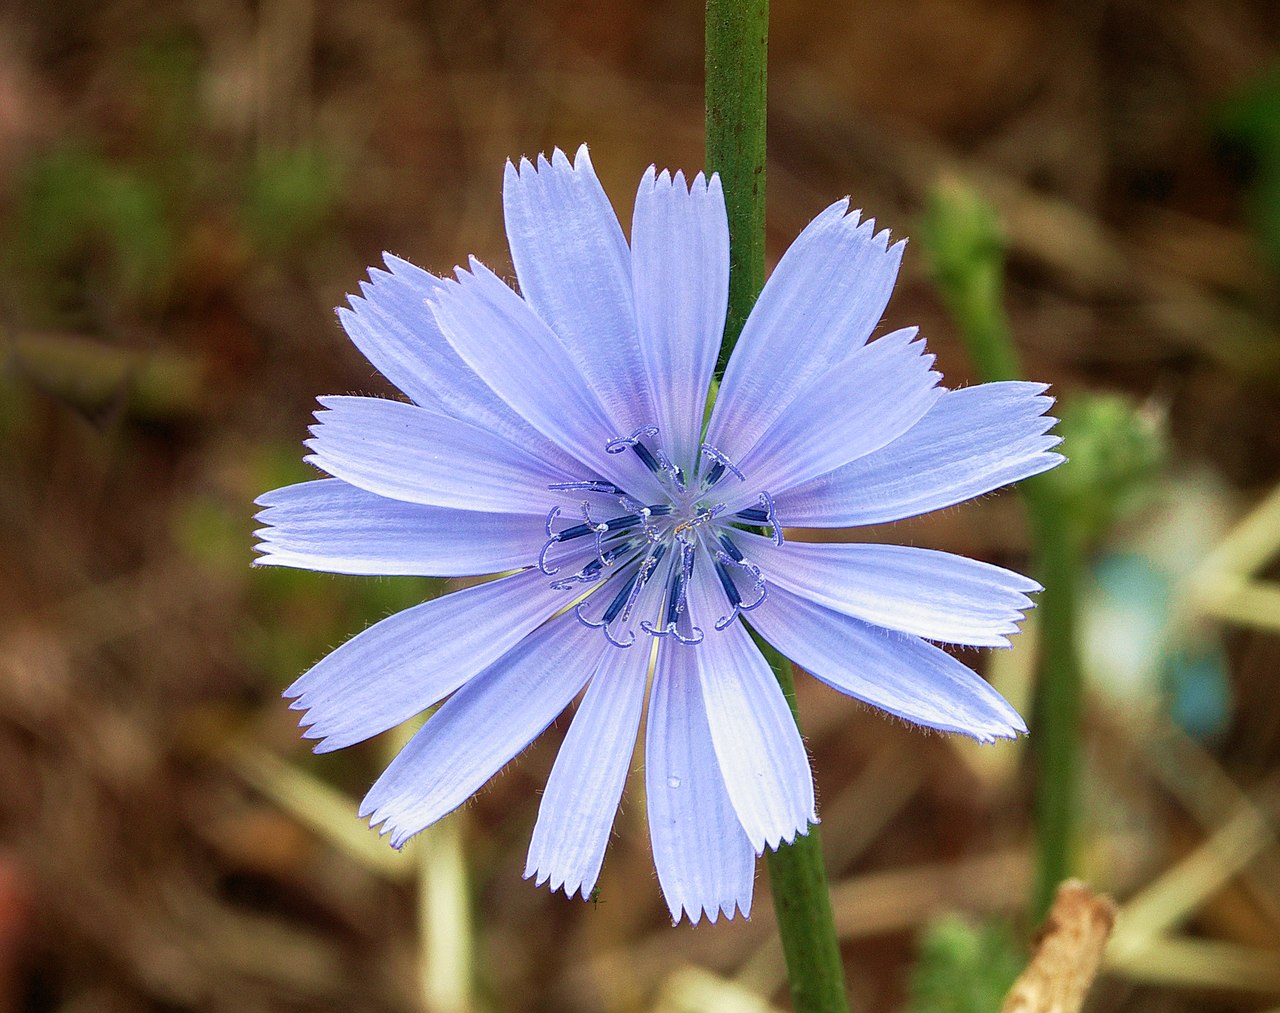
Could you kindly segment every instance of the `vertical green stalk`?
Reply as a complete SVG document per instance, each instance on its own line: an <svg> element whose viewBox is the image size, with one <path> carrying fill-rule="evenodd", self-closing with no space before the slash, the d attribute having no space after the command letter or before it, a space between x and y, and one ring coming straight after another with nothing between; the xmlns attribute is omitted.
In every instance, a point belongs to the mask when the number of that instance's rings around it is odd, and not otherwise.
<svg viewBox="0 0 1280 1013"><path fill-rule="evenodd" d="M1036 571L1045 588L1039 599L1041 641L1040 672L1033 711L1037 762L1035 806L1038 857L1031 904L1032 917L1038 922L1047 915L1059 884L1073 873L1078 803L1078 763L1081 702L1081 679L1075 641L1076 586L1082 564L1068 528L1067 514L1045 475L1028 480L1023 487L1036 546Z"/></svg>
<svg viewBox="0 0 1280 1013"><path fill-rule="evenodd" d="M707 0L705 26L706 159L708 172L720 172L729 218L731 269L726 329L717 372L720 376L765 280L765 157L768 0ZM787 966L794 1008L799 1013L843 1013L847 1010L842 963L831 910L828 886L818 831L813 827L807 836L797 836L795 843L767 855L775 911ZM796 716L791 663L764 643L759 642Z"/></svg>
<svg viewBox="0 0 1280 1013"><path fill-rule="evenodd" d="M1047 914L1058 884L1071 874L1076 833L1081 680L1076 641L1076 590L1081 568L1081 550L1069 507L1059 491L1056 475L1044 473L1020 484L1033 536L1036 576L1044 585L1036 611L1040 624L1040 667L1031 723L1036 769L1035 814L1037 833L1037 863L1030 914L1037 922ZM994 210L959 184L945 184L931 198L922 237L931 260L937 286L963 338L981 380L985 382L1022 378L1003 302L1004 249Z"/></svg>
<svg viewBox="0 0 1280 1013"><path fill-rule="evenodd" d="M706 166L708 173L719 172L724 190L730 230L730 282L726 328L716 374L721 376L735 343L765 281L765 181L768 0L707 0L705 28L705 104Z"/></svg>
<svg viewBox="0 0 1280 1013"><path fill-rule="evenodd" d="M794 843L766 853L772 896L787 968L793 1006L797 1013L844 1013L848 1011L843 964L835 929L819 829L813 825L806 836L797 836ZM798 718L791 662L767 643L753 634L782 688L797 724Z"/></svg>

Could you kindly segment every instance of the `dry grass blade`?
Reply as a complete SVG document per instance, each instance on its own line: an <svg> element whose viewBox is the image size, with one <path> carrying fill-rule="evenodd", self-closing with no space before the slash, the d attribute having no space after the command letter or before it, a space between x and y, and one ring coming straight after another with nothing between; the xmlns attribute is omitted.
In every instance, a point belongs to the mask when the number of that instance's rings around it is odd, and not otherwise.
<svg viewBox="0 0 1280 1013"><path fill-rule="evenodd" d="M282 761L266 750L246 743L236 743L228 748L231 764L245 781L276 803L286 812L373 873L393 881L408 879L416 871L414 864L389 847L355 816L358 807L354 800Z"/></svg>
<svg viewBox="0 0 1280 1013"><path fill-rule="evenodd" d="M472 989L472 932L466 866L462 849L462 816L456 815L429 829L418 846L420 962L422 995L430 1013L464 1013L473 1008Z"/></svg>
<svg viewBox="0 0 1280 1013"><path fill-rule="evenodd" d="M1260 851L1275 839L1272 830L1255 807L1247 805L1238 810L1235 816L1194 852L1185 858L1126 904L1122 910L1122 919L1109 951L1109 959L1122 963L1148 946L1156 937L1175 926L1250 861Z"/></svg>
<svg viewBox="0 0 1280 1013"><path fill-rule="evenodd" d="M1280 631L1280 586L1257 579L1255 575L1280 548L1280 489L1276 489L1235 527L1202 563L1188 581L1189 594L1194 607L1203 612L1233 623Z"/></svg>
<svg viewBox="0 0 1280 1013"><path fill-rule="evenodd" d="M1030 883L1030 862L1026 848L1013 848L953 863L942 863L868 875L836 884L832 890L832 904L838 931L842 939L892 932L915 927L934 915L950 910L981 911L1012 910L1021 904Z"/></svg>
<svg viewBox="0 0 1280 1013"><path fill-rule="evenodd" d="M1126 952L1119 958L1108 957L1107 970L1120 972L1130 979L1166 985L1177 985L1201 988L1207 987L1280 995L1280 951L1249 948L1211 940L1166 937L1152 941L1141 949Z"/></svg>
<svg viewBox="0 0 1280 1013"><path fill-rule="evenodd" d="M706 970L694 967L682 967L669 977L654 1008L656 1013L773 1013L777 1009L760 995L738 983L728 981Z"/></svg>

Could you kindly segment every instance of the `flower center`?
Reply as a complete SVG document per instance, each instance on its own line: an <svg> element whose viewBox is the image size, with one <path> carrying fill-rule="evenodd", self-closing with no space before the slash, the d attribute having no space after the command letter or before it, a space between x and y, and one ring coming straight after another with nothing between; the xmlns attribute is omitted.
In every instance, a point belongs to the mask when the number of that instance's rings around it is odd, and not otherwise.
<svg viewBox="0 0 1280 1013"><path fill-rule="evenodd" d="M732 534L743 527L767 528L781 546L782 534L769 493L761 492L756 506L729 513L720 495L725 484L746 482L738 468L715 448L703 443L692 476L671 461L658 441L658 427L647 426L609 442L604 449L611 454L633 453L657 480L661 493L650 502L635 498L613 483L599 478L549 485L551 493L580 494L580 521L568 523L562 506L552 506L546 521L546 538L537 563L553 589L579 593L577 602L570 602L580 623L602 630L609 643L626 648L636 642L638 629L654 637L671 637L690 646L704 640L707 616L693 616L694 610L711 608L712 597L695 591L694 581L713 571L729 605L728 612L714 619L714 630L722 630L740 614L760 606L768 595L761 569L744 557Z"/></svg>

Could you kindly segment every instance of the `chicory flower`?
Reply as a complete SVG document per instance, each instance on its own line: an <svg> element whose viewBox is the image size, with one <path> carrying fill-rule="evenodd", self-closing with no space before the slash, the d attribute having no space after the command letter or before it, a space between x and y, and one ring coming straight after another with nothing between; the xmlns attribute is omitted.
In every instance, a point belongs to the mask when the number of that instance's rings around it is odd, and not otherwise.
<svg viewBox="0 0 1280 1013"><path fill-rule="evenodd" d="M704 417L726 313L730 244L720 179L647 171L638 190L629 245L583 147L572 164L563 153L506 167L503 210L520 294L476 260L443 280L390 255L339 316L352 341L407 398L323 397L306 459L331 476L263 495L258 563L356 574L503 575L392 615L340 646L286 690L319 752L351 746L440 704L373 786L360 809L397 847L466 801L582 694L541 801L525 876L587 898L596 883L647 701L645 791L655 868L674 921L749 912L756 856L804 833L817 818L808 755L777 683L746 627L830 686L914 723L989 741L1026 731L1020 716L983 679L932 642L1003 647L1039 585L1013 572L939 551L879 544L799 542L787 528L840 528L891 521L954 504L1057 465L1043 385L1013 382L946 390L913 327L868 341L888 302L904 248L839 201L814 219L780 261L745 325L706 423Z"/></svg>

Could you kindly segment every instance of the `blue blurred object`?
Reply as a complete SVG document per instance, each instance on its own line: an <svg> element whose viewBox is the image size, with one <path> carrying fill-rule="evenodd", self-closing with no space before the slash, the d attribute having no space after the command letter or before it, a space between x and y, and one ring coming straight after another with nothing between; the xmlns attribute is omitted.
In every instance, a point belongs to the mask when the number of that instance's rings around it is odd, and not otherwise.
<svg viewBox="0 0 1280 1013"><path fill-rule="evenodd" d="M1172 720L1189 735L1200 740L1211 740L1225 731L1230 719L1232 696L1225 655L1219 644L1214 642L1195 648L1176 651L1166 658L1163 674Z"/></svg>

